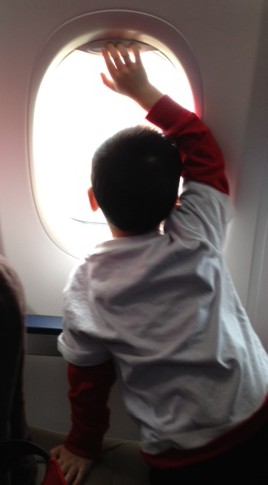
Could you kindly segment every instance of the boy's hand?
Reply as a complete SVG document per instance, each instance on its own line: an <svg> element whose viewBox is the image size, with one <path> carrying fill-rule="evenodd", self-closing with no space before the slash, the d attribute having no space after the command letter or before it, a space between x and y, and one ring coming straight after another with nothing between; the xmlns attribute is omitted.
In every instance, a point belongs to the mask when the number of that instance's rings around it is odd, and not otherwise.
<svg viewBox="0 0 268 485"><path fill-rule="evenodd" d="M140 104L140 105L148 111L163 94L149 82L147 75L141 60L139 49L135 44L128 48L121 43L116 45L109 43L102 51L107 67L111 77L111 81L103 72L101 76L104 84L109 88L118 93L129 96ZM132 52L133 57L129 56Z"/></svg>
<svg viewBox="0 0 268 485"><path fill-rule="evenodd" d="M51 450L51 455L55 457L58 461L60 465L65 479L68 485L81 485L83 480L92 467L93 465L93 461L76 455L67 450L63 445L59 445Z"/></svg>

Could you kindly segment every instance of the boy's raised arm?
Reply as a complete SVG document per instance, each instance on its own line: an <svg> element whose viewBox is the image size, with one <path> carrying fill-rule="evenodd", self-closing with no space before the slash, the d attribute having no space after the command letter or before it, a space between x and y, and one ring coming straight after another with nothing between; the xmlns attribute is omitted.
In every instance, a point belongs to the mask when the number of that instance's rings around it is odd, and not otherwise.
<svg viewBox="0 0 268 485"><path fill-rule="evenodd" d="M166 96L150 83L143 65L141 59L138 47L134 45L128 48L121 44L114 45L110 43L102 51L111 79L102 73L102 80L106 86L116 92L128 96L134 100L143 108L148 111L147 119L159 127L176 142L183 165L183 170L182 174L184 178L210 185L223 193L229 193L229 186L225 173L224 160L220 149L209 129L195 114L185 109Z"/></svg>
<svg viewBox="0 0 268 485"><path fill-rule="evenodd" d="M229 194L229 186L225 171L225 164L223 156L218 144L207 126L193 113L180 106L167 96L164 96L152 107L147 116L147 119L162 129L166 135L172 138L176 143L183 165L182 176L185 180L189 180L209 185L226 194Z"/></svg>

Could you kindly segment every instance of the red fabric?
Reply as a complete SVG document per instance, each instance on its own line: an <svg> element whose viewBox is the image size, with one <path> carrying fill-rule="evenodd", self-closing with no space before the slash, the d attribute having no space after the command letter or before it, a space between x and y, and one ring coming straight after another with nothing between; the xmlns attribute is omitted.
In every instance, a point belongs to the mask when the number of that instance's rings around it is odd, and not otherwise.
<svg viewBox="0 0 268 485"><path fill-rule="evenodd" d="M225 453L234 447L241 444L259 430L263 425L268 423L268 397L267 397L260 409L249 418L214 440L207 445L199 448L187 450L171 449L161 454L153 455L143 452L142 453L144 459L149 466L159 468L178 468L211 459L221 454Z"/></svg>
<svg viewBox="0 0 268 485"><path fill-rule="evenodd" d="M64 478L62 471L58 462L54 457L51 457L47 465L45 476L42 482L41 481L41 485L67 485L67 483Z"/></svg>
<svg viewBox="0 0 268 485"><path fill-rule="evenodd" d="M220 149L211 132L195 114L177 105L172 99L167 96L163 96L152 108L147 115L147 119L162 129L166 135L174 139L177 145L183 165L182 177L186 179L210 185L220 191L229 194L229 187L225 172L224 160Z"/></svg>
<svg viewBox="0 0 268 485"><path fill-rule="evenodd" d="M109 420L110 412L107 403L111 387L115 380L115 371L113 361L111 360L97 366L83 367L79 367L72 364L68 365L68 375L70 386L69 397L71 405L71 411L72 427L65 443L66 448L73 453L79 456L91 459L95 459L101 455L103 436L109 426Z"/></svg>

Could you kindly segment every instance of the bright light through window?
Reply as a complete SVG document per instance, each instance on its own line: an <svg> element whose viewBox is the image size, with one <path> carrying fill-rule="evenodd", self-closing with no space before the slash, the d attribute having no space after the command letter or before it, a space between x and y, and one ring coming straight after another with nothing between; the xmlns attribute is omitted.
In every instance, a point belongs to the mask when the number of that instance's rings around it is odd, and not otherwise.
<svg viewBox="0 0 268 485"><path fill-rule="evenodd" d="M100 72L106 72L103 57L77 50L69 54L56 68L51 66L44 77L39 90L34 111L32 174L36 203L43 224L48 234L62 249L76 256L80 256L89 250L94 245L110 235L101 212L93 213L90 208L87 196L87 190L90 184L91 159L95 150L105 139L121 129L138 124L149 124L145 119L145 112L133 101L110 90L101 83ZM146 52L142 54L143 61L150 79L162 92L168 94L185 107L194 112L194 99L188 79L180 65L175 67L165 56L157 52Z"/></svg>

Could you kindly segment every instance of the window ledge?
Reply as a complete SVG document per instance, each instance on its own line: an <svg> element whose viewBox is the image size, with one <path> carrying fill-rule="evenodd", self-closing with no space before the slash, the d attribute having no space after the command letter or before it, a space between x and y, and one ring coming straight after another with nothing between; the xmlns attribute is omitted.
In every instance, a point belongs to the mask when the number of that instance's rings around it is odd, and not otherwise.
<svg viewBox="0 0 268 485"><path fill-rule="evenodd" d="M41 334L58 335L62 330L62 317L57 316L53 316L35 315L28 314L26 317L26 325L27 333L32 334Z"/></svg>

